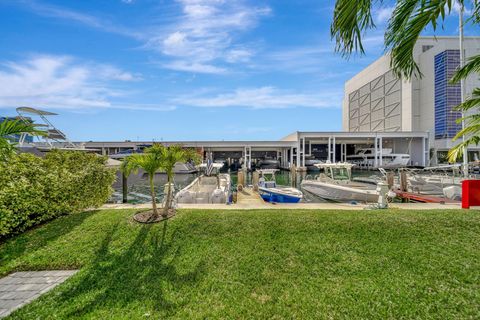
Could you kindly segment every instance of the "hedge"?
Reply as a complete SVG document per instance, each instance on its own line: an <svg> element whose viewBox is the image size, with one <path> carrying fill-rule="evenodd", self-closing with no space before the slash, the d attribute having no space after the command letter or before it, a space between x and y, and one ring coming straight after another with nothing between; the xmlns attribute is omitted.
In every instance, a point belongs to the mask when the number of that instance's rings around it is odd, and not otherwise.
<svg viewBox="0 0 480 320"><path fill-rule="evenodd" d="M106 158L95 155L77 151L63 151L55 150L50 152L43 158L27 153L18 154L4 162L0 162L0 239L22 232L31 227L63 215L80 211L87 208L98 207L107 201L113 191L112 186L115 179L115 171L105 166Z"/></svg>

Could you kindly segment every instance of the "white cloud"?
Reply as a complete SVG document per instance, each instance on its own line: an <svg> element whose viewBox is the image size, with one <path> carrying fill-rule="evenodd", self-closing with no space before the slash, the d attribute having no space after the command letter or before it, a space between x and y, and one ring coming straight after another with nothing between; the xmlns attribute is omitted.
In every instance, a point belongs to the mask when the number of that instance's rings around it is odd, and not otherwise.
<svg viewBox="0 0 480 320"><path fill-rule="evenodd" d="M40 3L34 0L21 0L17 3L24 6L36 14L41 16L57 18L78 23L107 32L121 35L140 40L144 38L144 34L132 29L127 28L119 25L116 25L104 18L101 19L94 16L57 6Z"/></svg>
<svg viewBox="0 0 480 320"><path fill-rule="evenodd" d="M132 81L139 80L138 77L112 66L89 63L81 63L69 56L45 56L35 56L25 61L4 63L0 69L0 107L14 107L24 105L77 109L92 108L103 108L114 107L110 99L123 93L110 88L113 82L120 81Z"/></svg>
<svg viewBox="0 0 480 320"><path fill-rule="evenodd" d="M389 20L392 15L394 8L393 6L389 7L381 7L376 10L373 11L373 17L374 21L377 25L381 25L385 24Z"/></svg>
<svg viewBox="0 0 480 320"><path fill-rule="evenodd" d="M213 65L196 62L191 62L183 60L176 60L162 65L163 67L168 69L195 73L216 74L222 74L227 72L226 68L218 67Z"/></svg>
<svg viewBox="0 0 480 320"><path fill-rule="evenodd" d="M145 47L161 52L164 56L173 61L161 64L167 68L176 70L203 73L222 73L226 70L225 63L236 63L248 61L253 54L253 50L244 45L240 46L236 42L236 35L255 26L259 18L270 13L270 9L266 7L256 7L247 5L241 0L231 0L227 1L215 0L178 0L182 13L176 17L174 22L164 28L160 35L150 37Z"/></svg>
<svg viewBox="0 0 480 320"><path fill-rule="evenodd" d="M172 104L196 107L216 108L233 107L247 107L255 109L262 109L271 108L275 109L282 108L305 107L323 108L336 107L341 107L342 91L337 92L325 90L324 94L302 93L289 93L270 86L265 87L255 88L238 89L232 92L219 94L208 96L204 94L180 97L172 100Z"/></svg>

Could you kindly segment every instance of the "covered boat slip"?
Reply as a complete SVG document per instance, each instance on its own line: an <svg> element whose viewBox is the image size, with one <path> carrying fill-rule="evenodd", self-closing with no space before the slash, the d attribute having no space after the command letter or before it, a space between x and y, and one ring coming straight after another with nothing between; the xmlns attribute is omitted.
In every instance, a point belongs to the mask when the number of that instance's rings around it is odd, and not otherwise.
<svg viewBox="0 0 480 320"><path fill-rule="evenodd" d="M382 167L382 150L391 149L393 153L410 155L410 166L424 166L429 165L429 147L428 133L424 132L295 132L280 140L272 141L157 141L165 145L180 144L186 147L196 148L203 158L234 163L241 167L252 169L256 163L267 158L278 160L281 168L286 169L294 168L301 170L305 169L311 159L333 162L343 162L347 160L347 156L355 154L357 148L372 148L374 152L371 169ZM152 145L153 141L128 141L96 142L91 141L82 143L86 148L95 149L106 156L123 151L140 149Z"/></svg>

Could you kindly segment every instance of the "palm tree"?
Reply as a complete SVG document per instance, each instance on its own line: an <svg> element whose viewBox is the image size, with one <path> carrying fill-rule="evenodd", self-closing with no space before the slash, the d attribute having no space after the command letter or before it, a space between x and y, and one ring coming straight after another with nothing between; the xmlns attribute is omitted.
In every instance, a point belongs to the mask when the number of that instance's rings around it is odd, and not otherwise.
<svg viewBox="0 0 480 320"><path fill-rule="evenodd" d="M172 189L174 174L174 167L177 162L186 162L191 161L198 162L199 158L198 153L193 149L188 149L184 148L180 145L171 145L166 147L162 147L162 163L161 167L167 175L167 192L164 210L163 211L163 215L165 218L168 214L168 210L171 209L172 199Z"/></svg>
<svg viewBox="0 0 480 320"><path fill-rule="evenodd" d="M159 145L153 145L152 147L145 149L145 154L133 154L125 158L121 166L121 170L125 176L129 176L133 172L137 172L141 168L147 173L149 177L150 191L152 203L152 209L153 211L150 220L155 220L158 216L156 201L156 196L155 192L154 181L155 173L162 168L162 163L163 147Z"/></svg>
<svg viewBox="0 0 480 320"><path fill-rule="evenodd" d="M121 168L122 172L127 176L141 168L148 174L152 201L152 206L153 212L150 220L155 220L158 216L156 201L154 182L155 173L161 170L165 171L168 179L167 186L167 192L164 210L162 211L162 215L165 219L168 215L168 211L171 209L172 195L172 189L174 173L174 167L177 162L198 161L198 154L192 149L185 149L179 145L164 146L160 144L154 144L152 147L145 149L144 154L134 154L127 157L123 162Z"/></svg>
<svg viewBox="0 0 480 320"><path fill-rule="evenodd" d="M421 33L425 28L430 27L435 31L438 27L442 27L446 17L450 14L455 4L464 5L465 0L398 0L390 18L385 34L385 50L389 52L391 57L391 68L398 77L409 79L413 76L422 76L413 54L414 47ZM331 27L331 36L336 40L336 51L348 58L355 52L365 53L362 43L362 37L367 30L375 28L372 16L373 5L380 2L371 0L337 0L335 5L333 21ZM449 160L453 162L462 154L464 145L480 144L480 114L477 112L463 118L467 126L454 137L454 141L463 136L467 137L465 141L454 147L449 153ZM451 81L455 83L467 77L471 74L480 73L480 54L470 59L467 64L456 72ZM480 111L480 88L476 88L468 99L455 109L465 111L476 109ZM480 2L476 0L471 3L473 7L466 21L475 24L480 24Z"/></svg>
<svg viewBox="0 0 480 320"><path fill-rule="evenodd" d="M7 119L0 123L0 160L4 161L10 157L15 151L15 143L11 142L9 138L16 135L27 134L39 136L42 136L46 134L46 132L37 129L36 125L32 123L28 123L18 119L11 120Z"/></svg>

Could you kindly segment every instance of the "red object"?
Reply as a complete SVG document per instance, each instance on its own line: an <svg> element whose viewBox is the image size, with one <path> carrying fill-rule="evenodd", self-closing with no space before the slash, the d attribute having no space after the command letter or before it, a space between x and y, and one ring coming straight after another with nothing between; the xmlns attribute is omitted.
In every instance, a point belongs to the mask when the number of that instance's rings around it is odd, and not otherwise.
<svg viewBox="0 0 480 320"><path fill-rule="evenodd" d="M480 180L464 180L462 183L462 208L467 209L469 209L471 205L472 206L480 206Z"/></svg>
<svg viewBox="0 0 480 320"><path fill-rule="evenodd" d="M452 204L455 203L459 204L459 201L453 200L447 198L428 195L424 195L416 193L406 192L396 189L394 191L398 197L412 201L426 203L448 203Z"/></svg>

